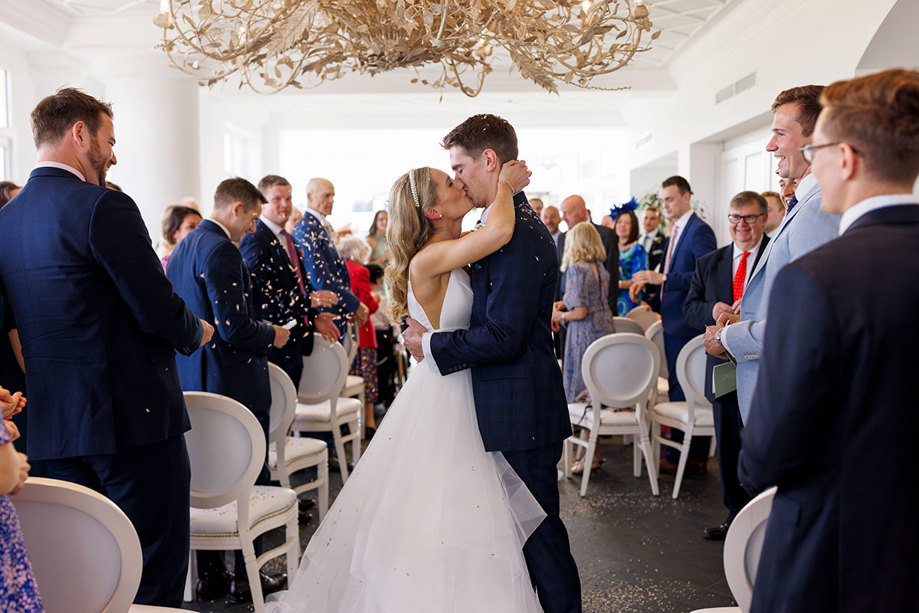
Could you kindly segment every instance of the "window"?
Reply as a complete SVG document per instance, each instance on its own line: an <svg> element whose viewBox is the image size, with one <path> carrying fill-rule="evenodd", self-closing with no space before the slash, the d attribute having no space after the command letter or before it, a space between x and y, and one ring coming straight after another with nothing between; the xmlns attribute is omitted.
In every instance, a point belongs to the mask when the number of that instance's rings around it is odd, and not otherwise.
<svg viewBox="0 0 919 613"><path fill-rule="evenodd" d="M238 131L233 129L228 129L225 134L224 143L224 153L225 157L224 166L224 171L228 177L248 177L249 171L250 140L245 135Z"/></svg>

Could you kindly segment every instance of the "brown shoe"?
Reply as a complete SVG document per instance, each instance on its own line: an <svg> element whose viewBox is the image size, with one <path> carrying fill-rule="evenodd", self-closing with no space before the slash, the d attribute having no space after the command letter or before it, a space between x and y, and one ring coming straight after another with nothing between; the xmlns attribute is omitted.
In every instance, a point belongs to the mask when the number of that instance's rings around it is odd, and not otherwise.
<svg viewBox="0 0 919 613"><path fill-rule="evenodd" d="M663 457L662 456L660 460L659 471L660 474L676 474L677 469L678 465L670 461Z"/></svg>
<svg viewBox="0 0 919 613"><path fill-rule="evenodd" d="M228 572L225 571L211 575L203 575L198 579L195 590L197 599L212 601L222 598L229 593L232 575Z"/></svg>
<svg viewBox="0 0 919 613"><path fill-rule="evenodd" d="M248 578L246 574L236 574L230 583L229 599L232 603L237 604L245 602L251 602L252 598ZM263 596L270 594L283 588L286 577L286 572L276 576L272 576L260 571L259 574Z"/></svg>
<svg viewBox="0 0 919 613"><path fill-rule="evenodd" d="M707 463L703 461L688 459L684 470L684 476L698 476L707 474ZM662 457L660 461L659 470L659 474L671 474L675 475L679 465Z"/></svg>

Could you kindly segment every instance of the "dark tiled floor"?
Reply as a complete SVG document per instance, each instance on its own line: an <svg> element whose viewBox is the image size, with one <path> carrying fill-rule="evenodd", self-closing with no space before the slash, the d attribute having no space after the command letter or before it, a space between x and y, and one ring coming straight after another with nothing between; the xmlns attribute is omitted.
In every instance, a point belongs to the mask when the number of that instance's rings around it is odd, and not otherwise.
<svg viewBox="0 0 919 613"><path fill-rule="evenodd" d="M724 518L716 461L709 461L709 475L684 478L679 500L671 499L673 476L661 476L661 497L652 497L646 473L637 480L631 473L631 448L623 446L621 436L603 441L607 459L600 470L592 474L586 498L578 497L579 480L560 481L562 516L569 530L574 555L580 571L585 613L683 613L698 608L730 605L732 599L724 578L722 563L722 543L705 541L701 535L704 527L718 525ZM223 602L186 602L183 608L199 611L241 612L252 610L251 606ZM303 545L307 543L317 525L316 518L300 529ZM331 499L341 488L340 475L331 473ZM284 558L269 563L269 567L281 569Z"/></svg>

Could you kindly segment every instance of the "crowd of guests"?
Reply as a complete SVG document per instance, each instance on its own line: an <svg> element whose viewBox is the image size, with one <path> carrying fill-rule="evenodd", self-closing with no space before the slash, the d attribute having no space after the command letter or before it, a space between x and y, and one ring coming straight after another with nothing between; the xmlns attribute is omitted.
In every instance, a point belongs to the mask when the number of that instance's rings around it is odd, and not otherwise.
<svg viewBox="0 0 919 613"><path fill-rule="evenodd" d="M580 359L591 342L615 332L614 319L644 304L661 314L671 402L685 398L676 375L676 357L689 340L703 333L708 357L705 394L712 401L726 521L703 532L706 539L723 539L740 509L758 492L778 484L754 593L754 610L912 610L916 605L909 581L919 571L908 554L919 542L908 501L876 504L893 491L916 492L908 463L914 414L909 388L919 295L909 283L919 270L912 247L919 241L919 200L911 194L919 169L919 73L895 69L825 87L810 85L783 90L773 103L773 135L766 148L779 159L780 192L738 192L727 205L731 242L717 249L713 229L693 211L690 181L678 175L662 180L658 206L613 208L602 224L593 224L584 199L572 194L557 207L530 201L558 247L561 275L552 315L568 402L587 400ZM267 438L270 397L267 362L278 364L297 386L315 334L330 342L344 342L352 324L357 349L351 372L364 379L364 419L372 435L376 401L391 398L396 332L388 314L383 268L389 257L386 211L377 211L366 238L337 233L330 224L335 186L325 178L310 179L303 212L293 205L293 187L283 176L267 175L256 185L238 177L220 182L207 220L195 206L173 205L163 214L160 250L155 254L139 211L129 196L105 183L106 172L114 163L114 115L110 106L76 89L62 89L40 102L31 115L39 162L25 187L0 183L0 278L6 351L25 378L0 381L0 533L3 543L0 601L25 611L42 609L9 495L23 488L31 460L11 446L21 436L16 420L30 396L29 455L52 477L80 483L104 493L130 516L144 549L144 571L136 602L179 606L188 565L189 468L183 433L189 428L182 390L220 393L241 402L257 417ZM249 591L241 555L229 573L219 552L201 552L198 595L209 600L227 594L242 602ZM736 392L720 393L712 387L712 370L720 364L736 364ZM695 437L690 443L690 470L705 472L709 441ZM278 589L283 577L261 576L263 591ZM663 456L660 471L675 471L675 457ZM266 463L256 483L270 482ZM683 434L672 429L672 452Z"/></svg>

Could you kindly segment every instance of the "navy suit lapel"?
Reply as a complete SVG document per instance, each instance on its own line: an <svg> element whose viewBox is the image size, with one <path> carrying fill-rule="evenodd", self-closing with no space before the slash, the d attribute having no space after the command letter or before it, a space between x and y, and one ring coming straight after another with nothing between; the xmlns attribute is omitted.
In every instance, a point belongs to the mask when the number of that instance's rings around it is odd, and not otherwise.
<svg viewBox="0 0 919 613"><path fill-rule="evenodd" d="M846 230L844 236L855 230L876 225L903 224L901 223L912 224L919 223L919 205L911 204L905 204L879 208L865 214L850 225Z"/></svg>

